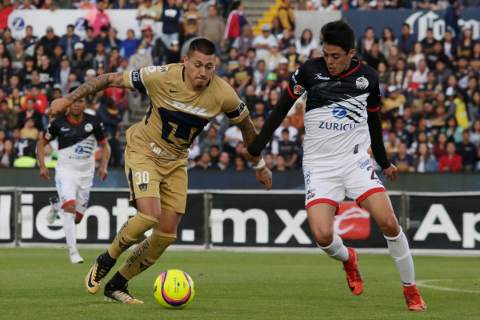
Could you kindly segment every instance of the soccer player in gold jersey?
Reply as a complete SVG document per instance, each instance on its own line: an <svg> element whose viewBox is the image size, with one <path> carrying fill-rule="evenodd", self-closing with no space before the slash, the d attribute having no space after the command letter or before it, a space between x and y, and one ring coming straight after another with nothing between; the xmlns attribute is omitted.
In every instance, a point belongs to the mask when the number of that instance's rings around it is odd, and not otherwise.
<svg viewBox="0 0 480 320"><path fill-rule="evenodd" d="M155 263L169 245L176 240L177 228L185 211L187 191L187 162L188 148L195 138L214 117L221 112L225 113L232 123L238 125L248 146L255 138L256 133L247 108L230 85L215 74L215 48L212 42L204 38L199 38L192 41L183 63L160 66L151 66L131 71L103 74L83 84L73 92L52 102L49 112L51 116L60 114L75 101L109 87L118 87L135 89L148 95L152 101L144 119L130 127L127 132L127 144L125 152L125 169L129 184L132 203L138 211L121 228L107 251L99 255L85 278L85 285L89 293L94 294L99 291L101 281L113 266L120 255L139 240L146 231L153 228L153 233L134 248L125 262L105 286L104 294L109 298L126 304L139 304L143 302L130 294L127 288L128 281ZM265 167L264 161L260 160L255 164L256 178L266 189L270 189L272 182L270 170Z"/></svg>

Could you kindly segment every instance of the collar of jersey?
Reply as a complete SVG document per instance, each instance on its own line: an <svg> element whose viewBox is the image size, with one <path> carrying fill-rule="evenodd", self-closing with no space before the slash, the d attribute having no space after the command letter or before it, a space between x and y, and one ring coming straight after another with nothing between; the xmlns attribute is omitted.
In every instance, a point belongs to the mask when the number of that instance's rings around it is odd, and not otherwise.
<svg viewBox="0 0 480 320"><path fill-rule="evenodd" d="M351 63L348 69L344 71L339 75L333 78L345 78L351 75L357 71L360 68L361 64L360 59L359 61L358 57L353 57L351 61ZM324 61L325 63L325 60Z"/></svg>
<svg viewBox="0 0 480 320"><path fill-rule="evenodd" d="M83 113L82 114L80 120L78 120L78 121L73 118L70 114L67 114L66 118L69 123L69 124L76 125L80 125L83 121L85 117Z"/></svg>

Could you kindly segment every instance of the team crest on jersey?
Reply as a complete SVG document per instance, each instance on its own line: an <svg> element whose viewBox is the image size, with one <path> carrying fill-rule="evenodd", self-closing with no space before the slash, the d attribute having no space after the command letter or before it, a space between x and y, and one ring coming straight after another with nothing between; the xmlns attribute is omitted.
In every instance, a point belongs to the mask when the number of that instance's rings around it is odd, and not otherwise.
<svg viewBox="0 0 480 320"><path fill-rule="evenodd" d="M91 132L93 129L93 127L91 123L87 123L86 125L85 123L84 129L87 133Z"/></svg>
<svg viewBox="0 0 480 320"><path fill-rule="evenodd" d="M364 77L362 76L356 79L356 88L361 90L365 90L369 85L369 81Z"/></svg>
<svg viewBox="0 0 480 320"><path fill-rule="evenodd" d="M304 93L305 89L300 85L295 85L293 89L293 93L298 96L302 95Z"/></svg>

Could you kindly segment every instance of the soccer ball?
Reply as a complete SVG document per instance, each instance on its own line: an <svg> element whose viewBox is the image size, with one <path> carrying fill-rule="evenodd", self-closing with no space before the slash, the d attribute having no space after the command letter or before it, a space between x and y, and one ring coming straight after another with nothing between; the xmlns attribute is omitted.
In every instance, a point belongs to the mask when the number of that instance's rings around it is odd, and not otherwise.
<svg viewBox="0 0 480 320"><path fill-rule="evenodd" d="M170 269L161 273L156 279L154 285L154 296L157 302L165 308L183 308L193 300L195 294L194 283L188 273L178 269Z"/></svg>

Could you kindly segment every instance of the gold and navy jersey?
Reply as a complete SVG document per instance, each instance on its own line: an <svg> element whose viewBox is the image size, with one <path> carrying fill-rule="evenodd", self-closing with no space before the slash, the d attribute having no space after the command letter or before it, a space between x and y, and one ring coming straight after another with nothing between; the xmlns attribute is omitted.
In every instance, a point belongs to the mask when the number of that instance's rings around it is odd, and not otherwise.
<svg viewBox="0 0 480 320"><path fill-rule="evenodd" d="M151 100L151 104L144 119L127 130L127 143L133 151L160 158L171 159L186 158L188 154L188 149L195 138L203 129L206 124L221 112L224 112L233 124L241 122L248 114L248 110L245 104L241 101L233 88L221 78L215 75L206 88L201 91L193 91L187 88L184 79L184 64L169 64L171 65L145 67L137 70L123 72L124 82L130 87L148 95Z"/></svg>

